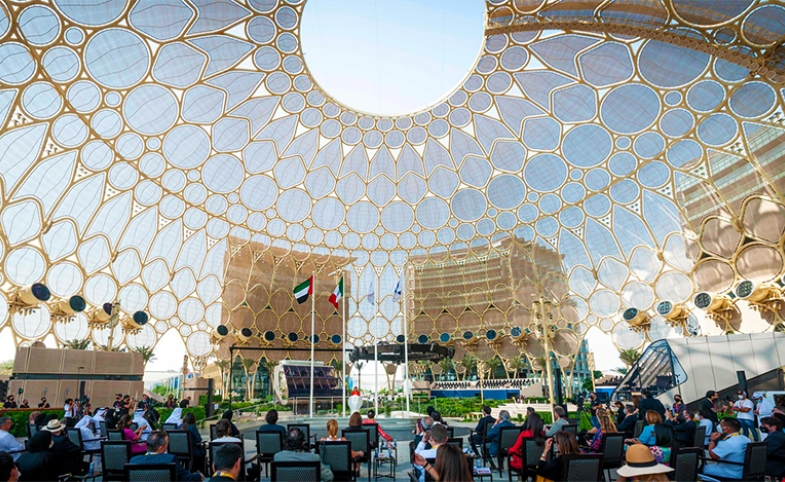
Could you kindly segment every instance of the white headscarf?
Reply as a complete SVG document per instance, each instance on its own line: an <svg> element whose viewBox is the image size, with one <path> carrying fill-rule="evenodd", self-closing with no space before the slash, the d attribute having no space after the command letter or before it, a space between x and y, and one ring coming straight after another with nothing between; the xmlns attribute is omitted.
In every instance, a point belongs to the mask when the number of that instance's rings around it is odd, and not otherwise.
<svg viewBox="0 0 785 482"><path fill-rule="evenodd" d="M176 407L171 414L167 419L165 423L172 423L177 424L178 428L182 425L182 408Z"/></svg>
<svg viewBox="0 0 785 482"><path fill-rule="evenodd" d="M101 428L101 422L105 422L105 415L108 409L104 408L98 408L95 413L93 417L93 425L95 430L97 434L104 435Z"/></svg>
<svg viewBox="0 0 785 482"><path fill-rule="evenodd" d="M95 423L94 419L89 415L85 415L76 423L75 428L80 430L82 439L83 445L86 450L96 450L101 449L99 437L94 434Z"/></svg>
<svg viewBox="0 0 785 482"><path fill-rule="evenodd" d="M140 427L144 427L142 432L139 438L140 441L146 441L148 437L152 431L150 424L144 417L144 410L135 410L132 422L137 424L139 428Z"/></svg>

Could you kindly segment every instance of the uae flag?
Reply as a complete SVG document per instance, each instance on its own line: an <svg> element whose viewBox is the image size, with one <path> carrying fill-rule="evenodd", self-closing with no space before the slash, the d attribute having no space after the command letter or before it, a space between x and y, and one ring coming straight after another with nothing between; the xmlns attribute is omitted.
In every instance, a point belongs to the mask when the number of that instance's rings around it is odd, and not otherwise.
<svg viewBox="0 0 785 482"><path fill-rule="evenodd" d="M334 305L336 310L340 309L339 308L338 301L343 297L344 289L344 280L342 276L340 280L334 291L328 300Z"/></svg>
<svg viewBox="0 0 785 482"><path fill-rule="evenodd" d="M295 287L293 291L294 295L297 300L299 304L301 304L308 300L309 296L313 294L313 277L310 278Z"/></svg>

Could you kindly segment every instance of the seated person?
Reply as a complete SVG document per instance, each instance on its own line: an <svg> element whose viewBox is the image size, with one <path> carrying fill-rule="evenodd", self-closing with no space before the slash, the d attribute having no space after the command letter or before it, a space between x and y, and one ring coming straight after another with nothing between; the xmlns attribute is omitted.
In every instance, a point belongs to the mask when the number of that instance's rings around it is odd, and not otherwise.
<svg viewBox="0 0 785 482"><path fill-rule="evenodd" d="M20 474L15 462L11 455L5 452L0 452L0 481L16 482L19 480Z"/></svg>
<svg viewBox="0 0 785 482"><path fill-rule="evenodd" d="M525 440L534 440L539 446L543 446L545 441L544 422L538 413L531 413L527 419L528 427L522 430L515 444L509 449L509 453L512 454L509 463L511 467L518 470L522 470L523 462L523 449Z"/></svg>
<svg viewBox="0 0 785 482"><path fill-rule="evenodd" d="M424 472L427 472L431 478L436 481L472 481L472 473L465 456L457 445L443 444L438 448L434 463L433 465L417 453L414 458L415 466L422 466Z"/></svg>
<svg viewBox="0 0 785 482"><path fill-rule="evenodd" d="M147 452L147 448L144 442L140 440L141 435L144 429L143 427L138 427L136 431L135 431L130 428L131 423L131 418L129 414L126 414L122 416L117 424L117 429L121 431L123 440L131 442L131 450L132 454L143 454Z"/></svg>
<svg viewBox="0 0 785 482"><path fill-rule="evenodd" d="M214 450L213 455L213 476L206 481L209 482L232 482L238 480L243 469L243 460L244 456L243 451L239 446L231 444L226 444Z"/></svg>
<svg viewBox="0 0 785 482"><path fill-rule="evenodd" d="M598 408L596 412L599 426L592 427L586 434L592 436L584 450L589 453L598 453L601 451L603 438L606 433L617 433L617 429L613 420L612 413L602 408Z"/></svg>
<svg viewBox="0 0 785 482"><path fill-rule="evenodd" d="M348 429L358 429L362 428L363 423L361 414L358 412L353 412L350 416L348 423Z"/></svg>
<svg viewBox="0 0 785 482"><path fill-rule="evenodd" d="M414 446L416 447L422 439L425 433L430 430L433 425L433 421L430 416L426 416L419 420L417 424L415 429Z"/></svg>
<svg viewBox="0 0 785 482"><path fill-rule="evenodd" d="M764 434L768 434L765 440L767 447L767 459L765 467L765 475L775 480L781 480L785 475L785 434L782 423L778 418L772 417L763 417L760 421L760 426L761 430Z"/></svg>
<svg viewBox="0 0 785 482"><path fill-rule="evenodd" d="M215 431L217 436L217 438L211 442L229 442L242 443L242 440L234 436L230 436L231 428L231 424L228 419L222 418L216 425Z"/></svg>
<svg viewBox="0 0 785 482"><path fill-rule="evenodd" d="M666 416L667 420L666 425L670 425L675 435L675 440L674 444L675 448L688 447L692 447L694 442L695 436L696 426L691 415L687 409L682 409L680 413L675 417L671 411L666 411Z"/></svg>
<svg viewBox="0 0 785 482"><path fill-rule="evenodd" d="M545 440L545 445L543 453L538 462L537 469L537 475L549 480L565 480L563 455L579 454L580 452L575 436L569 432L561 431L555 434L552 438ZM552 455L548 461L548 454Z"/></svg>
<svg viewBox="0 0 785 482"><path fill-rule="evenodd" d="M266 424L259 427L258 431L265 432L275 432L277 431L286 434L286 429L282 426L277 424L279 417L277 410L273 409L268 411L265 417Z"/></svg>
<svg viewBox="0 0 785 482"><path fill-rule="evenodd" d="M665 474L675 471L674 469L656 462L655 456L648 448L641 444L635 444L628 448L625 455L626 460L626 464L616 470L619 477L615 482L631 482L635 481L658 482L668 482L668 478Z"/></svg>
<svg viewBox="0 0 785 482"><path fill-rule="evenodd" d="M338 422L334 419L328 420L326 428L328 433L327 437L321 438L321 441L333 442L334 441L346 441L346 439L338 435ZM363 451L356 451L352 450L351 453L352 458L357 458L365 456Z"/></svg>
<svg viewBox="0 0 785 482"><path fill-rule="evenodd" d="M79 475L86 471L88 467L83 463L81 455L81 448L72 442L65 432L66 425L57 420L51 420L43 430L52 433L52 443L50 450L55 458L56 469L58 474L64 474L69 473L75 475Z"/></svg>
<svg viewBox="0 0 785 482"><path fill-rule="evenodd" d="M648 446L655 456L657 463L669 463L672 449L675 437L672 427L664 423L658 412L649 409L646 413L646 425L637 439L628 439L627 442L639 443Z"/></svg>
<svg viewBox="0 0 785 482"><path fill-rule="evenodd" d="M45 431L40 431L31 437L27 445L27 451L21 454L16 463L20 474L19 481L58 481L58 474L56 459L50 448L52 441L52 436L51 432Z"/></svg>
<svg viewBox="0 0 785 482"><path fill-rule="evenodd" d="M145 465L166 464L175 464L176 470L176 480L180 482L201 481L205 478L200 472L190 473L182 466L177 456L167 453L169 442L169 436L163 431L155 431L150 434L146 442L147 453L144 455L138 455L131 458L129 464Z"/></svg>
<svg viewBox="0 0 785 482"><path fill-rule="evenodd" d="M483 445L486 427L490 428L495 421L495 418L491 414L491 407L485 404L482 408L483 417L479 420L477 425L474 430L474 431L469 440L474 453L478 456L480 455L477 445Z"/></svg>
<svg viewBox="0 0 785 482"><path fill-rule="evenodd" d="M561 431L565 425L568 425L568 421L566 419L566 414L564 410L561 406L556 406L553 410L555 420L551 426L546 432L546 437L550 437L554 436L557 432Z"/></svg>
<svg viewBox="0 0 785 482"><path fill-rule="evenodd" d="M14 460L18 460L22 451L25 449L24 445L16 441L16 439L10 432L14 421L9 417L0 417L0 451L5 452L10 454Z"/></svg>
<svg viewBox="0 0 785 482"><path fill-rule="evenodd" d="M284 450L275 454L273 460L277 462L287 462L291 461L296 462L300 461L315 462L320 462L320 455L307 451L308 444L302 431L297 428L292 428L284 439ZM332 482L334 476L329 466L325 464L321 464L321 478L322 482Z"/></svg>
<svg viewBox="0 0 785 482"><path fill-rule="evenodd" d="M232 421L233 416L233 412L230 410L225 410L222 415L222 419L228 420L230 425L230 431L227 435L234 437L239 437L240 435L239 429L235 425Z"/></svg>
<svg viewBox="0 0 785 482"><path fill-rule="evenodd" d="M421 441L415 449L415 456L419 456L424 460L436 458L439 446L446 444L448 440L446 426L439 424L432 427L430 432L426 432ZM417 472L420 482L423 482L425 478L425 464L419 464L415 463L414 467Z"/></svg>
<svg viewBox="0 0 785 482"><path fill-rule="evenodd" d="M499 438L501 429L507 427L516 427L510 420L510 413L506 410L501 410L499 413L499 417L493 426L487 434L486 438L486 442L489 442L488 447L488 453L491 457L495 457L498 455L499 445ZM491 461L491 465L493 466L493 461Z"/></svg>
<svg viewBox="0 0 785 482"><path fill-rule="evenodd" d="M638 420L637 415L637 411L633 404L627 404L624 409L626 415L622 422L617 426L618 431L625 434L625 438L633 438L635 432L635 428Z"/></svg>
<svg viewBox="0 0 785 482"><path fill-rule="evenodd" d="M697 417L699 422L698 425L706 427L706 433L704 443L704 447L709 446L711 434L715 432L715 425L709 412L705 410L700 410Z"/></svg>
<svg viewBox="0 0 785 482"><path fill-rule="evenodd" d="M747 444L751 442L749 438L740 434L741 424L736 418L723 418L720 423L721 432L712 433L708 451L710 458L719 463L706 465L701 473L711 477L729 479L741 479L743 474L743 466Z"/></svg>
<svg viewBox="0 0 785 482"><path fill-rule="evenodd" d="M436 410L434 410L431 415L430 415L433 421L433 425L438 424L448 425L446 421L442 418L441 413Z"/></svg>
<svg viewBox="0 0 785 482"><path fill-rule="evenodd" d="M378 435L389 443L394 441L393 437L388 434L383 430L381 425L375 420L375 411L372 409L367 411L367 418L362 421L363 425L370 424L377 424Z"/></svg>

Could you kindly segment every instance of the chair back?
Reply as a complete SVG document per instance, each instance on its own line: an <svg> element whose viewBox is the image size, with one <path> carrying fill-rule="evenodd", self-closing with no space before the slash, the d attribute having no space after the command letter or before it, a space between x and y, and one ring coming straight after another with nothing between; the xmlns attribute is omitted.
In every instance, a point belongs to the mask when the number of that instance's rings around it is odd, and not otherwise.
<svg viewBox="0 0 785 482"><path fill-rule="evenodd" d="M634 438L637 438L641 433L645 425L645 421L643 420L637 420L636 423L634 433Z"/></svg>
<svg viewBox="0 0 785 482"><path fill-rule="evenodd" d="M749 481L758 480L763 481L765 478L765 467L767 459L767 444L764 440L763 442L753 442L748 444L746 448L744 467L744 472L741 480Z"/></svg>
<svg viewBox="0 0 785 482"><path fill-rule="evenodd" d="M107 436L109 441L124 441L122 431L118 430L108 430L107 432Z"/></svg>
<svg viewBox="0 0 785 482"><path fill-rule="evenodd" d="M210 430L210 439L211 441L217 438L218 438L216 431L217 424L210 424L209 428Z"/></svg>
<svg viewBox="0 0 785 482"><path fill-rule="evenodd" d="M82 440L81 431L80 429L72 428L66 428L66 434L69 440L74 444L81 448L83 448Z"/></svg>
<svg viewBox="0 0 785 482"><path fill-rule="evenodd" d="M131 448L131 442L127 441L103 441L101 444L101 460L103 480L115 479L116 480L122 480L125 475L125 466L129 461L132 455Z"/></svg>
<svg viewBox="0 0 785 482"><path fill-rule="evenodd" d="M445 427L447 432L448 438L455 438L454 431L454 427L450 426L447 426Z"/></svg>
<svg viewBox="0 0 785 482"><path fill-rule="evenodd" d="M28 423L26 429L27 427L27 431L28 439L33 437L31 436L35 435L39 431L35 424L33 423Z"/></svg>
<svg viewBox="0 0 785 482"><path fill-rule="evenodd" d="M363 451L366 457L369 456L370 450L370 431L365 429L343 429L341 432L341 436L351 443L352 450L357 451Z"/></svg>
<svg viewBox="0 0 785 482"><path fill-rule="evenodd" d="M129 426L130 429L135 432L139 428L138 423L132 422Z"/></svg>
<svg viewBox="0 0 785 482"><path fill-rule="evenodd" d="M287 424L287 434L291 429L296 428L302 431L305 437L306 442L310 443L310 424L295 423Z"/></svg>
<svg viewBox="0 0 785 482"><path fill-rule="evenodd" d="M184 458L191 458L191 449L190 432L186 430L177 430L168 432L169 440L169 446L168 453Z"/></svg>
<svg viewBox="0 0 785 482"><path fill-rule="evenodd" d="M463 447L463 439L461 438L448 438L447 443L448 444L457 445L462 451Z"/></svg>
<svg viewBox="0 0 785 482"><path fill-rule="evenodd" d="M100 430L100 434L105 437L107 434L109 429L108 428L107 422L105 420L99 422Z"/></svg>
<svg viewBox="0 0 785 482"><path fill-rule="evenodd" d="M488 432L493 428L494 424L495 423L489 422L484 425L484 430L482 434L483 440L488 437L487 436Z"/></svg>
<svg viewBox="0 0 785 482"><path fill-rule="evenodd" d="M368 424L363 424L362 427L370 432L370 441L372 447L379 447L379 438L378 423L370 423Z"/></svg>
<svg viewBox="0 0 785 482"><path fill-rule="evenodd" d="M602 479L603 454L571 454L562 456L564 463L564 480L567 482L594 482Z"/></svg>
<svg viewBox="0 0 785 482"><path fill-rule="evenodd" d="M688 448L682 448L672 452L671 461L670 465L675 469L673 481L691 481L698 480L698 473L700 461L703 451L703 447L692 447Z"/></svg>
<svg viewBox="0 0 785 482"><path fill-rule="evenodd" d="M329 465L336 479L343 479L351 476L352 471L351 462L351 442L347 441L323 441L318 443L320 458L322 464Z"/></svg>
<svg viewBox="0 0 785 482"><path fill-rule="evenodd" d="M292 482L315 481L321 480L320 473L321 468L319 461L309 462L300 461L292 462L279 462L273 461L271 464L271 482Z"/></svg>
<svg viewBox="0 0 785 482"><path fill-rule="evenodd" d="M562 427L562 430L572 434L573 436L577 437L578 433L578 425L576 424L567 424Z"/></svg>
<svg viewBox="0 0 785 482"><path fill-rule="evenodd" d="M163 423L162 426L162 430L169 432L170 431L177 430L179 426L175 423Z"/></svg>
<svg viewBox="0 0 785 482"><path fill-rule="evenodd" d="M268 432L256 431L256 443L257 453L262 461L272 461L274 454L275 454L283 450L283 433L279 431L273 432Z"/></svg>
<svg viewBox="0 0 785 482"><path fill-rule="evenodd" d="M603 435L602 446L603 461L604 465L620 465L624 457L624 442L625 436L621 433L609 433Z"/></svg>
<svg viewBox="0 0 785 482"><path fill-rule="evenodd" d="M177 481L176 472L176 465L173 463L169 464L125 464L125 480L131 482L173 482Z"/></svg>
<svg viewBox="0 0 785 482"><path fill-rule="evenodd" d="M503 454L516 443L521 431L522 431L522 427L504 427L500 429L499 438L499 453Z"/></svg>
<svg viewBox="0 0 785 482"><path fill-rule="evenodd" d="M703 448L705 444L705 439L707 431L707 426L697 426L695 432L693 444L693 447L698 447Z"/></svg>
<svg viewBox="0 0 785 482"><path fill-rule="evenodd" d="M531 467L536 467L544 451L544 444L539 444L533 439L525 439L524 442L524 447L523 452L525 455L525 465Z"/></svg>

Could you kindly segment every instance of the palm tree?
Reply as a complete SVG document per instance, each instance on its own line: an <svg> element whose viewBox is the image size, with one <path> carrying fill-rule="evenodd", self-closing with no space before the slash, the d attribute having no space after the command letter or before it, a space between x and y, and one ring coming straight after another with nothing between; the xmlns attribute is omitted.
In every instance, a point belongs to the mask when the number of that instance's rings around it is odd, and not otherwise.
<svg viewBox="0 0 785 482"><path fill-rule="evenodd" d="M358 389L362 390L361 389L361 371L365 363L361 361L359 361L355 363L355 368L357 369L358 375Z"/></svg>
<svg viewBox="0 0 785 482"><path fill-rule="evenodd" d="M136 347L133 351L142 355L144 365L146 366L148 362L154 360L155 357L152 346L147 347L143 346L141 347Z"/></svg>
<svg viewBox="0 0 785 482"><path fill-rule="evenodd" d="M539 368L535 370L539 373L541 378L544 377L544 373L546 372L547 368L547 362L545 357L538 357L534 359L534 361L533 366L539 366Z"/></svg>
<svg viewBox="0 0 785 482"><path fill-rule="evenodd" d="M641 355L637 350L633 349L625 349L620 352L619 355L620 360L628 367L634 365Z"/></svg>
<svg viewBox="0 0 785 482"><path fill-rule="evenodd" d="M225 396L226 394L226 387L228 380L227 374L230 366L230 361L222 359L216 361L215 364L220 370L221 374L221 394Z"/></svg>
<svg viewBox="0 0 785 482"><path fill-rule="evenodd" d="M528 363L524 355L519 355L511 359L508 364L509 369L513 372L513 379L517 379L519 373L527 368Z"/></svg>
<svg viewBox="0 0 785 482"><path fill-rule="evenodd" d="M89 339L78 340L74 339L75 340L69 340L63 343L63 346L66 348L76 350L85 350L89 347L91 343Z"/></svg>
<svg viewBox="0 0 785 482"><path fill-rule="evenodd" d="M256 360L248 358L242 358L241 363L245 372L246 378L246 401L250 401L253 398L251 374L255 373L256 369Z"/></svg>
<svg viewBox="0 0 785 482"><path fill-rule="evenodd" d="M502 360L497 356L495 356L485 362L489 370L489 374L488 379L495 379L496 377L495 372L498 367L502 365Z"/></svg>
<svg viewBox="0 0 785 482"><path fill-rule="evenodd" d="M464 381L467 376L471 377L471 372L477 365L477 359L473 355L467 354L460 360L459 364L465 368Z"/></svg>
<svg viewBox="0 0 785 482"><path fill-rule="evenodd" d="M7 361L0 362L0 375L11 375L13 371L14 360L5 360Z"/></svg>
<svg viewBox="0 0 785 482"><path fill-rule="evenodd" d="M267 395L272 395L273 391L273 375L275 367L278 365L278 362L272 361L266 358L265 361L260 363L260 367L265 369L268 373L268 382Z"/></svg>
<svg viewBox="0 0 785 482"><path fill-rule="evenodd" d="M443 374L443 378L446 380L448 377L450 371L453 367L453 362L451 358L447 357L445 357L440 361L438 365L441 367Z"/></svg>

